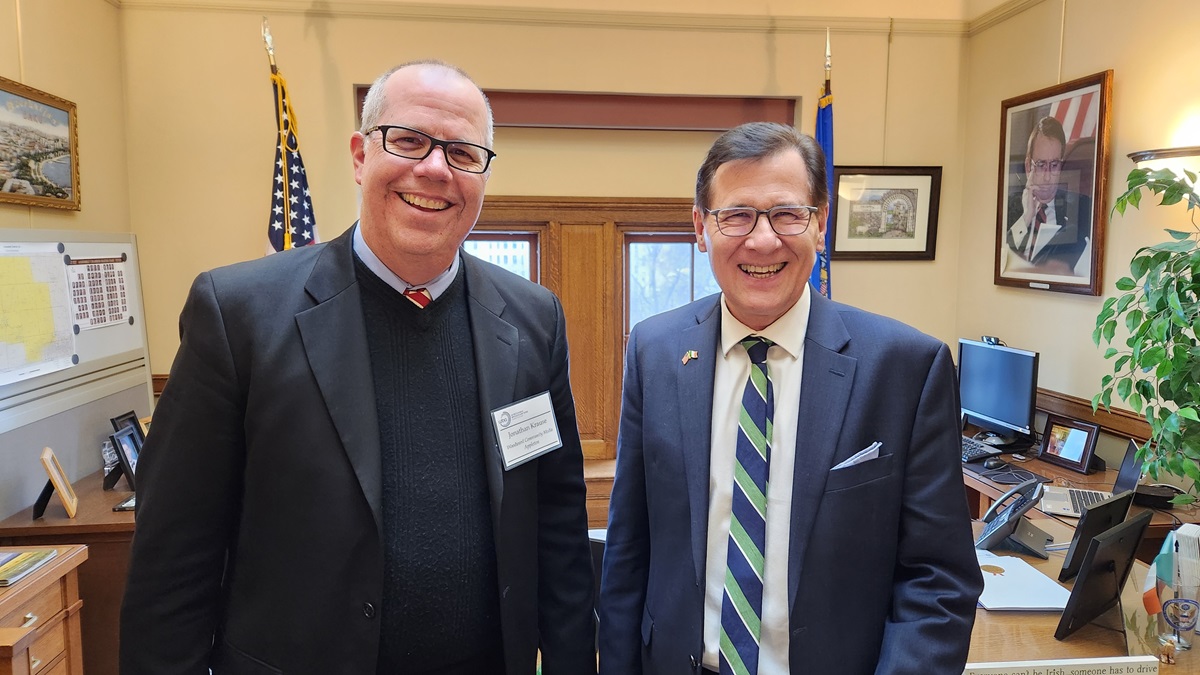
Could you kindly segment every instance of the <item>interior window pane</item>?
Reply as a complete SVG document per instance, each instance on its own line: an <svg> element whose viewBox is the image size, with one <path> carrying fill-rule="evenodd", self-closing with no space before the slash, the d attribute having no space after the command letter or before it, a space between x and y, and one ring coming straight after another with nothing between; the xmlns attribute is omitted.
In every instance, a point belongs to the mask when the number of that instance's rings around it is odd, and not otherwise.
<svg viewBox="0 0 1200 675"><path fill-rule="evenodd" d="M650 316L685 304L691 300L692 282L692 243L670 243L630 242L629 247L629 327Z"/></svg>
<svg viewBox="0 0 1200 675"><path fill-rule="evenodd" d="M701 252L693 246L694 256L694 273L695 277L693 299L702 298L721 291L713 274L708 254Z"/></svg>
<svg viewBox="0 0 1200 675"><path fill-rule="evenodd" d="M475 256L504 268L526 279L530 279L530 244L526 241L514 241L504 242L491 240L469 239L464 244L465 250Z"/></svg>

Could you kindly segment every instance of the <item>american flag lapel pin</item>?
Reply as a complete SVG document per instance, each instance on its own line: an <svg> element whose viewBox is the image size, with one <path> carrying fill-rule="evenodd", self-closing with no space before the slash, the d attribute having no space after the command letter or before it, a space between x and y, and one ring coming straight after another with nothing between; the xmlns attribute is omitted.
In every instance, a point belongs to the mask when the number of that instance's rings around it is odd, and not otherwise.
<svg viewBox="0 0 1200 675"><path fill-rule="evenodd" d="M699 356L697 351L693 350L689 350L684 354L682 358L682 362L684 365L688 364L690 360L697 359Z"/></svg>

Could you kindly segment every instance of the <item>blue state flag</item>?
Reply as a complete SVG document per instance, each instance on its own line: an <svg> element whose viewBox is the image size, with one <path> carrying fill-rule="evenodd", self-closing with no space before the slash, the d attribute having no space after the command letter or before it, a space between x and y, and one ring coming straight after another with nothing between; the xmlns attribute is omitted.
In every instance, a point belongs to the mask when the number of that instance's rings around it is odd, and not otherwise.
<svg viewBox="0 0 1200 675"><path fill-rule="evenodd" d="M830 81L826 79L824 92L819 100L816 120L815 139L824 151L829 200L837 199L833 189L834 162L833 157L833 97L830 86ZM831 275L829 254L834 223L829 223L825 232L824 250L818 256L812 272L811 285L826 297L831 297Z"/></svg>

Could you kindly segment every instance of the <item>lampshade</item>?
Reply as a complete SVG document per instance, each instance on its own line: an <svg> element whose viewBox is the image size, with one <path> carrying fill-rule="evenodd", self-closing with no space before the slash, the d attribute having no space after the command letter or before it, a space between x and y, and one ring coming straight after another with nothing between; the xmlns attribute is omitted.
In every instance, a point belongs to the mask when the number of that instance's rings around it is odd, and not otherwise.
<svg viewBox="0 0 1200 675"><path fill-rule="evenodd" d="M1200 146L1187 146L1181 147L1156 149L1137 151L1129 153L1128 157L1136 163L1159 159L1177 158L1184 157L1200 157Z"/></svg>

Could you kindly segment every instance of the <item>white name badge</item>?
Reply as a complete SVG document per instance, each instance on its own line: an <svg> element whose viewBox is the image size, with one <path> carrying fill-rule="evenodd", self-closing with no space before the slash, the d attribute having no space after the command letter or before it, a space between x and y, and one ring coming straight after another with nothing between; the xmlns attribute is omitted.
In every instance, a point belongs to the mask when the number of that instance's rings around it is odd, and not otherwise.
<svg viewBox="0 0 1200 675"><path fill-rule="evenodd" d="M509 470L532 459L561 447L562 443L550 394L548 391L491 411L493 424L501 447L505 470Z"/></svg>

